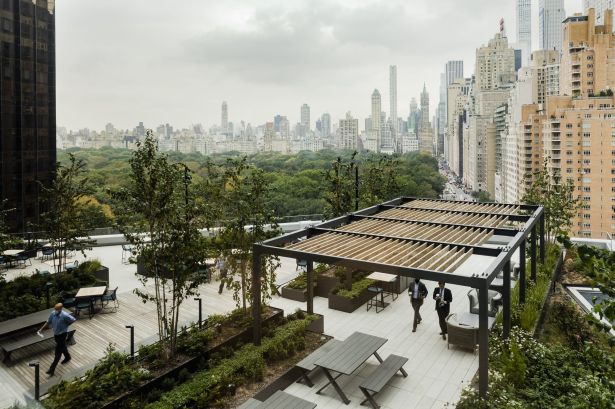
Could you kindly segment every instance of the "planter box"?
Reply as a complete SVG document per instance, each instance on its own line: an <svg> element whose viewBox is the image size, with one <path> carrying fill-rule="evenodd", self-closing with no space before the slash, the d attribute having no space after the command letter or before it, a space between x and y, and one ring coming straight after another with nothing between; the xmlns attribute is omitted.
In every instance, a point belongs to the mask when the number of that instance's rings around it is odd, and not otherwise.
<svg viewBox="0 0 615 409"><path fill-rule="evenodd" d="M98 270L94 272L94 276L95 276L97 280L109 282L109 268L104 266L100 266L102 267Z"/></svg>
<svg viewBox="0 0 615 409"><path fill-rule="evenodd" d="M281 296L285 298L300 302L306 302L307 300L307 289L295 289L284 286L283 288L282 286Z"/></svg>
<svg viewBox="0 0 615 409"><path fill-rule="evenodd" d="M318 275L316 281L317 284L314 295L327 298L330 294L331 290L340 284L339 278L335 277L326 276Z"/></svg>
<svg viewBox="0 0 615 409"><path fill-rule="evenodd" d="M311 315L315 315L319 317L319 318L314 321L311 322L307 329L309 331L316 333L323 334L324 332L324 316L320 314L314 313ZM308 314L305 310L304 313Z"/></svg>
<svg viewBox="0 0 615 409"><path fill-rule="evenodd" d="M366 289L357 297L353 299L342 297L336 294L330 294L328 301L329 301L328 306L329 308L349 313L353 312L367 302L373 295L373 294Z"/></svg>
<svg viewBox="0 0 615 409"><path fill-rule="evenodd" d="M252 340L253 328L249 327L239 333L226 340L220 344L206 351L202 354L194 357L174 367L169 369L155 378L149 380L132 390L124 393L113 400L101 406L101 408L109 409L120 407L122 403L131 398L145 395L152 390L158 388L168 378L176 378L180 371L185 368L192 372L196 371L203 360L207 360L210 356L227 348L234 348L240 344L244 344ZM262 325L275 323L279 323L283 317L283 310L273 307L268 307L273 310L273 314L262 320Z"/></svg>

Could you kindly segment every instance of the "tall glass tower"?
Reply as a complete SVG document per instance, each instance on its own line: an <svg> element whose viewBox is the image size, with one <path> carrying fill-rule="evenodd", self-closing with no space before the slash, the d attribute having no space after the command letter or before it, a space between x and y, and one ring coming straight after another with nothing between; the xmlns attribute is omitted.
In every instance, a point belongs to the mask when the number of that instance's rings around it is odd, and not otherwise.
<svg viewBox="0 0 615 409"><path fill-rule="evenodd" d="M0 80L1 109L0 116L0 200L5 201L5 208L12 209L7 218L11 231L28 232L33 224L38 224L40 213L44 212L41 202L39 182L48 186L53 178L56 159L56 110L55 39L55 0L12 0L0 2L2 17L1 25Z"/></svg>

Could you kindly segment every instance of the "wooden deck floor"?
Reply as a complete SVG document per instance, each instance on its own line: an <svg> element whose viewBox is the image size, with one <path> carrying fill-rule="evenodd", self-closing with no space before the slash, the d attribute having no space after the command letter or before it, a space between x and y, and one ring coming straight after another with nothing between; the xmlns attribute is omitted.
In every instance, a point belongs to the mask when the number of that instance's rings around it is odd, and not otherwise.
<svg viewBox="0 0 615 409"><path fill-rule="evenodd" d="M104 312L96 314L90 320L87 314L83 314L73 325L76 343L68 348L73 359L66 365L58 365L54 377L49 378L44 373L49 367L53 359L54 343L52 339L42 344L35 345L13 353L11 366L0 364L0 407L10 406L15 400L21 400L34 388L34 369L28 366L29 362L40 361L41 383L54 384L65 378L71 378L91 368L105 353L106 348L111 344L118 350L128 350L130 341L129 332L125 325L135 325L135 344L150 343L156 340L158 331L157 327L155 305L151 303L144 304L135 294L128 292L118 294L120 306L117 312ZM201 296L203 300L203 319L211 314L226 313L235 307L230 293L226 290L222 296L217 293L217 284L205 284L201 289ZM180 313L182 325L198 320L198 303L192 300L186 300Z"/></svg>

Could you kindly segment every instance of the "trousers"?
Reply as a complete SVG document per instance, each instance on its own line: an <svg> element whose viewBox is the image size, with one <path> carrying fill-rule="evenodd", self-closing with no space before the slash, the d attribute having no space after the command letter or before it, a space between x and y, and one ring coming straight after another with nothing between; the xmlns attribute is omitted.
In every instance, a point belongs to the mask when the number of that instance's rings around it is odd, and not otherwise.
<svg viewBox="0 0 615 409"><path fill-rule="evenodd" d="M54 359L50 367L50 372L54 372L55 369L62 355L64 355L66 360L70 359L70 355L67 348L67 339L68 333L63 333L58 335L54 335L54 339L56 344L55 349L55 354Z"/></svg>
<svg viewBox="0 0 615 409"><path fill-rule="evenodd" d="M422 318L420 314L420 308L423 304L423 300L419 298L420 299L415 299L411 298L411 304L414 311L413 329L416 329L417 327L418 322L422 320Z"/></svg>

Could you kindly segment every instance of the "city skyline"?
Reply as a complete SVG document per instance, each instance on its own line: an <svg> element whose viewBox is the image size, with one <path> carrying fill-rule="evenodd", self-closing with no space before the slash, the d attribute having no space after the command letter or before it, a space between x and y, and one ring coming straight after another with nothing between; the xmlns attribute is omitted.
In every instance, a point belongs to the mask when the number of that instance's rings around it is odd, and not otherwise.
<svg viewBox="0 0 615 409"><path fill-rule="evenodd" d="M510 41L515 41L515 1L503 5L483 0L460 3L451 1L406 3L400 2L295 2L291 5L272 0L253 5L240 1L227 4L187 2L185 7L166 10L162 2L135 1L128 3L112 0L101 4L87 0L62 2L57 7L58 91L58 124L71 129L88 128L101 129L110 121L119 128L130 129L141 120L150 128L166 122L183 129L199 122L206 127L220 123L220 103L225 100L231 108L228 121L236 123L242 120L255 125L270 121L276 113L287 116L291 124L299 122L299 107L304 103L310 105L313 118L329 112L334 123L349 111L357 118L369 117L369 97L374 88L388 90L388 65L397 65L398 117L406 117L409 100L419 97L424 81L431 95L437 95L442 64L451 59L459 59L472 66L475 49L498 30L499 19L503 16ZM581 0L565 1L567 15L582 10ZM478 9L481 24L464 25L457 22L475 17ZM364 31L362 27L379 25L382 29ZM537 26L537 12L533 9L532 24ZM112 18L114 22L112 31L105 22ZM460 27L453 32L448 27ZM381 96L388 99L388 92Z"/></svg>

